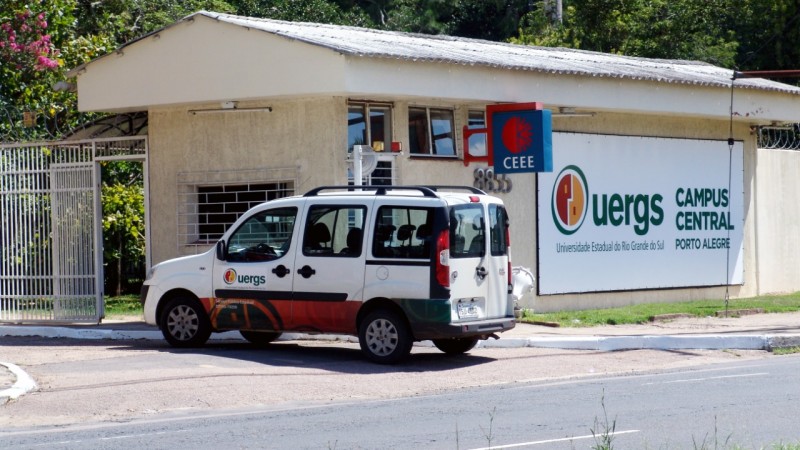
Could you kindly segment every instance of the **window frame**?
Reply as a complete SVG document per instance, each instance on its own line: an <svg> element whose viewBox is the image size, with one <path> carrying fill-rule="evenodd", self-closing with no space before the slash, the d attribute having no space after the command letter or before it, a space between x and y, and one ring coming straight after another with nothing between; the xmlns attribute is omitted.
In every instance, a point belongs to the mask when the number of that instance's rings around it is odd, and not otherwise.
<svg viewBox="0 0 800 450"><path fill-rule="evenodd" d="M474 133L467 140L466 147L464 150L465 154L469 154L470 157L477 158L486 158L488 155L488 133ZM471 130L480 129L487 129L487 118L485 109L471 108L467 110L467 129ZM483 154L476 154L472 152L473 142L483 144ZM482 117L481 121L482 125L473 125L473 114L480 114Z"/></svg>
<svg viewBox="0 0 800 450"><path fill-rule="evenodd" d="M225 244L226 262L253 263L278 260L291 251L291 243L299 214L299 209L295 206L289 206L262 210L253 214L231 233ZM255 245L243 245L243 243L253 238L246 235L257 235L246 229L255 225L265 227L264 237L272 242L260 242ZM277 224L280 229L288 225L288 229L278 230L270 230L265 228L272 223ZM262 220L269 216L285 219L273 222ZM270 246L271 252L260 248L261 244ZM238 247L242 248L232 252L232 247ZM241 259L231 256L241 254ZM272 243L280 244L275 247Z"/></svg>
<svg viewBox="0 0 800 450"><path fill-rule="evenodd" d="M301 246L303 256L310 257L360 257L363 253L363 232L365 227L368 210L367 205L361 204L332 204L322 203L310 206L304 222ZM323 242L329 242L329 246L316 247L312 241L313 229L320 224L324 224L330 236L328 240ZM348 248L347 241L347 235L355 228L361 229L361 241L357 253L343 251ZM332 218L333 222L324 219Z"/></svg>
<svg viewBox="0 0 800 450"><path fill-rule="evenodd" d="M347 104L348 116L348 144L347 152L349 156L352 152L352 146L357 144L351 142L350 125L350 114L353 109L360 108L362 113L367 143L376 153L379 165L373 173L363 177L362 184L373 185L397 185L396 154L391 153L391 144L393 140L394 130L393 124L394 108L394 103L359 100L348 100ZM378 141L373 140L372 110L384 110L383 141ZM353 174L348 170L347 178L349 184L353 184ZM388 172L388 176L375 176L377 171L384 174ZM376 141L382 144L376 146Z"/></svg>
<svg viewBox="0 0 800 450"><path fill-rule="evenodd" d="M456 113L455 108L449 107L437 107L431 106L409 105L408 111L409 156L413 157L444 159L459 159L459 154L456 129ZM432 113L445 112L449 117L450 131L447 133L452 144L452 154L440 154L437 150L441 146L437 146L434 131L434 123L432 117ZM416 147L425 151L414 151L415 146L411 144L412 140L418 140L414 135L419 133L411 133L412 122L417 122L411 120L412 111L419 112L424 110L425 121L424 125L426 136L425 146L416 145Z"/></svg>
<svg viewBox="0 0 800 450"><path fill-rule="evenodd" d="M427 206L387 205L380 206L376 212L372 229L370 253L374 259L401 259L430 260L433 246L434 247L432 234L435 217L435 208ZM403 233L408 236L399 236Z"/></svg>

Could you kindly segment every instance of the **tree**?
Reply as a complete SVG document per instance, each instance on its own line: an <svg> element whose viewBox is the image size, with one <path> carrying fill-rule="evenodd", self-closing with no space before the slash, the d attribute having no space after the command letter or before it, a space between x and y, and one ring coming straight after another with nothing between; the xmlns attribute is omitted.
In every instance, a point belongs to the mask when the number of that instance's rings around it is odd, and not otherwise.
<svg viewBox="0 0 800 450"><path fill-rule="evenodd" d="M75 31L80 36L102 35L109 36L117 46L171 24L178 20L199 10L206 10L225 13L235 13L236 9L231 3L224 0L106 0L102 1L90 0L77 0L75 15L76 16Z"/></svg>
<svg viewBox="0 0 800 450"><path fill-rule="evenodd" d="M800 69L800 3L796 0L741 0L738 4L739 12L737 16L741 19L732 22L730 28L741 44L736 60L737 69L746 70L767 70Z"/></svg>
<svg viewBox="0 0 800 450"><path fill-rule="evenodd" d="M141 163L121 162L103 162L102 204L103 212L103 248L105 268L105 279L106 291L118 296L135 287L123 282L128 267L140 270L143 279L145 252L144 189L143 191Z"/></svg>
<svg viewBox="0 0 800 450"><path fill-rule="evenodd" d="M711 0L700 2L693 0L575 0L565 2L563 24L553 23L546 18L542 4L524 17L520 27L520 37L511 40L518 43L547 46L558 46L643 57L674 59L701 60L728 67L734 66L738 44L735 36L728 28L733 20L744 20L732 0Z"/></svg>
<svg viewBox="0 0 800 450"><path fill-rule="evenodd" d="M533 9L532 2L525 0L458 0L455 4L453 13L447 27L447 33L452 35L496 41L505 41L517 35L520 19L527 13Z"/></svg>
<svg viewBox="0 0 800 450"><path fill-rule="evenodd" d="M52 85L63 78L65 62L62 48L69 42L74 19L70 13L75 0L42 0L34 1L8 0L0 5L0 112L5 112L6 120L0 122L0 136L11 135L18 138L36 139L59 127L59 113L74 107L74 97L67 93L53 91ZM14 132L18 130L25 130L25 134Z"/></svg>
<svg viewBox="0 0 800 450"><path fill-rule="evenodd" d="M267 18L279 20L309 22L370 27L374 24L365 13L357 6L347 10L343 9L336 4L325 0L230 0L235 7L238 15Z"/></svg>

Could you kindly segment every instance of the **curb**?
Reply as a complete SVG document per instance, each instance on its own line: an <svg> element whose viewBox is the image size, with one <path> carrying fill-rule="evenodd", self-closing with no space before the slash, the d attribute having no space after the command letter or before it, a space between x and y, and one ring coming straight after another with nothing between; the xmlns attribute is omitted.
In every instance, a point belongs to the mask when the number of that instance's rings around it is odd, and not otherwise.
<svg viewBox="0 0 800 450"><path fill-rule="evenodd" d="M11 400L15 400L21 396L37 388L35 381L24 371L16 365L10 363L0 362L0 366L3 366L13 374L16 379L15 383L9 388L0 391L0 405L4 404Z"/></svg>
<svg viewBox="0 0 800 450"><path fill-rule="evenodd" d="M479 342L477 348L513 348L530 347L578 350L609 351L647 349L677 350L682 349L698 349L717 350L728 349L751 350L764 350L800 346L800 334L787 335L747 334L717 335L711 333L686 336L661 335L619 336L584 336L504 338ZM37 326L1 326L0 336L10 336L84 339L93 340L164 340L160 330L121 330L99 329L78 329L67 327ZM357 338L349 335L315 335L300 333L284 333L278 341L297 340L342 341L354 343L358 342ZM209 341L244 341L240 334L234 331L211 334ZM428 341L416 344L423 346L433 345Z"/></svg>

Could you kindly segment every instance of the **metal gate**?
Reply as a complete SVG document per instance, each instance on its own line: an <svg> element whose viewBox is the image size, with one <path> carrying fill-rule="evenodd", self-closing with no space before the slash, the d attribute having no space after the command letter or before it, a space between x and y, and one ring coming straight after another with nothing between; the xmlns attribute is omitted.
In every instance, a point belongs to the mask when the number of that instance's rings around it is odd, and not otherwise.
<svg viewBox="0 0 800 450"><path fill-rule="evenodd" d="M66 142L6 145L0 146L0 322L99 322L103 316L102 235L98 160L144 159L146 154L146 137L136 137Z"/></svg>
<svg viewBox="0 0 800 450"><path fill-rule="evenodd" d="M95 249L102 238L98 236L98 228L95 223L95 211L102 210L95 205L95 166L92 162L55 164L50 167L51 201L53 299L53 318L57 320L97 320L101 316L102 304L97 302L98 294L102 290L97 283L101 280L96 269L102 266L102 259L96 260L97 253Z"/></svg>

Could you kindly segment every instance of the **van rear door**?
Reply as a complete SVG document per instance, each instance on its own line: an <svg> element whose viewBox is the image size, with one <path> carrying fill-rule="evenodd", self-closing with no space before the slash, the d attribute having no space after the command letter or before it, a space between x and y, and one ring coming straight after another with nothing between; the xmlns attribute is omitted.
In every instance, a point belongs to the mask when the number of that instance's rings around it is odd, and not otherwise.
<svg viewBox="0 0 800 450"><path fill-rule="evenodd" d="M504 207L500 204L480 202L474 202L450 206L450 255L449 262L451 274L450 278L451 300L455 306L454 319L461 321L479 320L506 317L513 315L513 305L509 302L508 289L509 258L508 249L508 221Z"/></svg>

